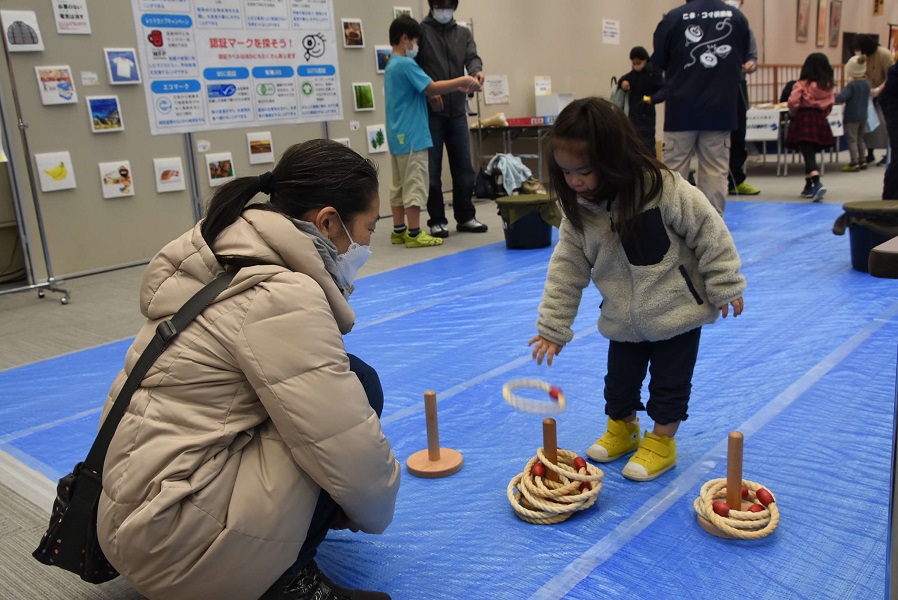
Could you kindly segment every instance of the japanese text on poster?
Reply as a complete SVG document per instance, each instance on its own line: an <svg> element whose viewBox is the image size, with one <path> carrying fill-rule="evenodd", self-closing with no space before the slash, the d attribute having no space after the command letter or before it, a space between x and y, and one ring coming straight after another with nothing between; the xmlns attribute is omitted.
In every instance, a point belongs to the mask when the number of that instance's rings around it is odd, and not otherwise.
<svg viewBox="0 0 898 600"><path fill-rule="evenodd" d="M337 58L337 41L333 15L333 0L132 0L152 134L179 133L265 124L318 122L343 119Z"/></svg>

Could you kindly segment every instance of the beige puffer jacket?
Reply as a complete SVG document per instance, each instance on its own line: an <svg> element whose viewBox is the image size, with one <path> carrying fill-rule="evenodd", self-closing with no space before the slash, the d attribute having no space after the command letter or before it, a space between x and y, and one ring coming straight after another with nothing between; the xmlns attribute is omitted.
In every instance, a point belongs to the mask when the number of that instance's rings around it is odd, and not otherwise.
<svg viewBox="0 0 898 600"><path fill-rule="evenodd" d="M365 533L380 533L391 523L401 471L356 375L350 372L341 334L350 331L355 316L325 267L310 238L280 214L250 209L216 241L218 253L256 257L266 264L242 269L226 291L180 334L149 370L116 431L105 462L98 520L100 543L109 560L138 592L148 597L170 600L201 598L256 599L293 563L303 542L321 489L325 489ZM128 352L124 371L117 376L103 411L103 419L159 321L171 317L195 292L222 272L197 226L163 248L149 263L142 282L141 309L148 319Z"/></svg>

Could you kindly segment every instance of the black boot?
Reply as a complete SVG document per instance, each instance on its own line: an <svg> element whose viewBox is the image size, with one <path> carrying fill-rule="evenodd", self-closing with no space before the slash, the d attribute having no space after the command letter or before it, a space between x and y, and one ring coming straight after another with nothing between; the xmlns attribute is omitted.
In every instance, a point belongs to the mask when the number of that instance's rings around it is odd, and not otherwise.
<svg viewBox="0 0 898 600"><path fill-rule="evenodd" d="M390 596L384 592L346 589L336 584L324 575L313 561L297 575L287 580L280 579L264 594L260 600L390 600Z"/></svg>

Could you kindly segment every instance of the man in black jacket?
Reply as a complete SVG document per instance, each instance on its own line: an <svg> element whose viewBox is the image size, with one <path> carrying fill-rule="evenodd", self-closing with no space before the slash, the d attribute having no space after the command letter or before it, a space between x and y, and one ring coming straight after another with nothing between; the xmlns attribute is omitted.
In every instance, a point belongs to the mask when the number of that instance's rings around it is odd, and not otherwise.
<svg viewBox="0 0 898 600"><path fill-rule="evenodd" d="M475 174L472 162L470 136L466 111L466 96L464 92L455 92L441 96L428 97L429 123L433 144L429 152L429 190L427 206L429 217L427 222L432 236L444 238L448 236L448 232L442 188L443 147L445 143L452 180L453 213L458 231L479 233L487 231L487 225L478 221L473 201ZM482 85L483 81L482 65L471 31L453 19L459 0L428 0L431 11L421 22L423 32L416 60L423 70L435 81L451 79L465 75L465 71Z"/></svg>
<svg viewBox="0 0 898 600"><path fill-rule="evenodd" d="M692 155L698 155L698 186L722 216L728 190L727 177L729 158L730 132L737 128L737 98L743 66L749 51L749 26L744 14L719 0L689 0L682 6L672 10L664 16L655 31L652 61L656 67L664 71L668 89L665 117L664 161L669 168L687 176Z"/></svg>

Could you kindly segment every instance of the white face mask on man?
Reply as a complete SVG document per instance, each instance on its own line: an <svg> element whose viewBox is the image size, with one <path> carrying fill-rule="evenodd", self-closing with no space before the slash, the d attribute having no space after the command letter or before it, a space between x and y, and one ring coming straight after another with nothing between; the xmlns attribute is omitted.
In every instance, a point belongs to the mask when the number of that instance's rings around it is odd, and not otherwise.
<svg viewBox="0 0 898 600"><path fill-rule="evenodd" d="M337 255L336 259L338 275L342 279L341 284L345 288L344 295L348 297L352 290L353 284L358 272L370 258L372 253L369 246L356 243L341 220L341 225L346 233L350 241L350 245L346 252Z"/></svg>
<svg viewBox="0 0 898 600"><path fill-rule="evenodd" d="M433 16L435 20L441 24L446 24L450 22L453 18L454 13L454 9L433 9Z"/></svg>

